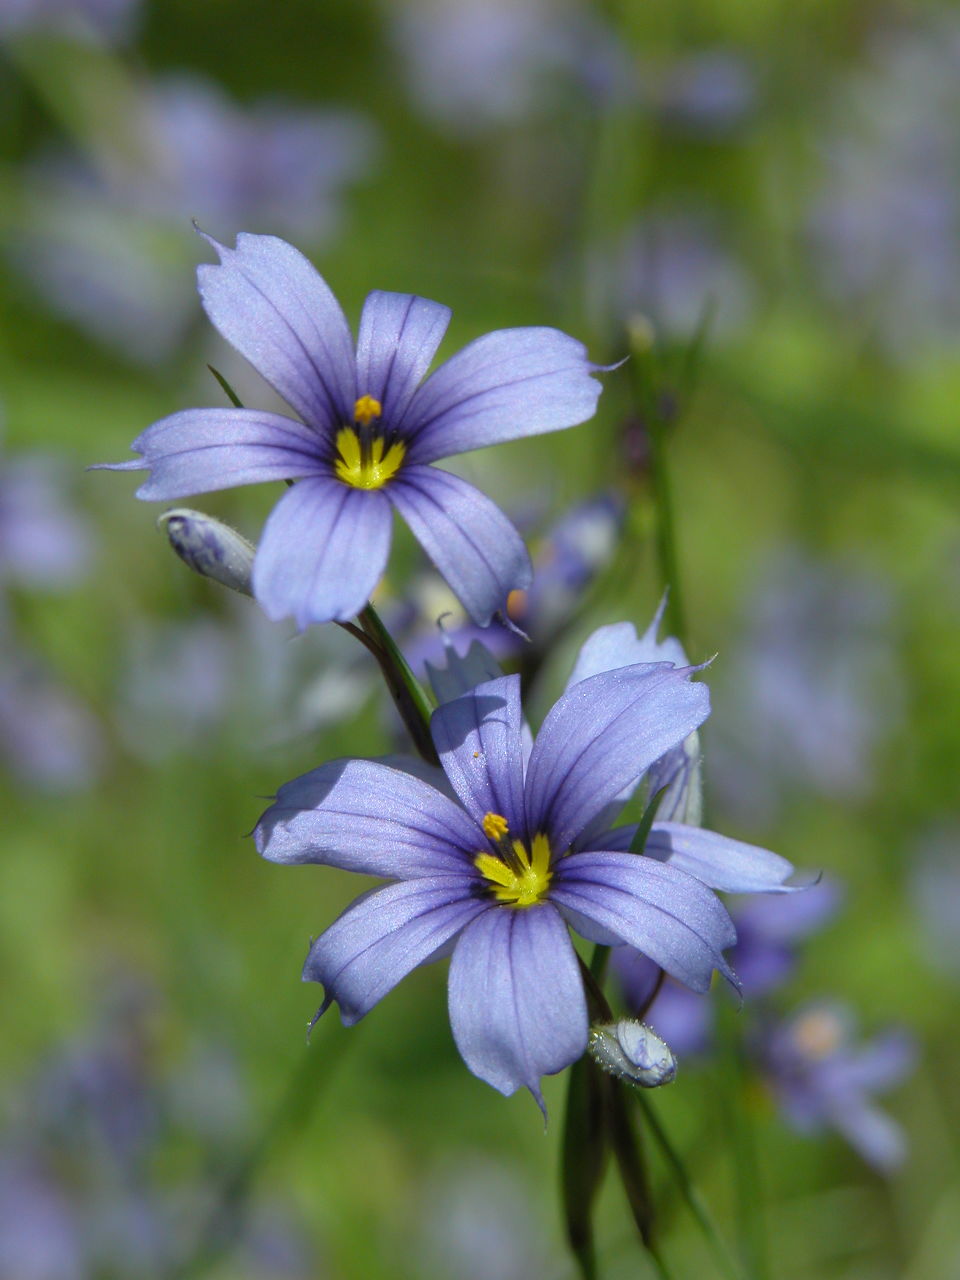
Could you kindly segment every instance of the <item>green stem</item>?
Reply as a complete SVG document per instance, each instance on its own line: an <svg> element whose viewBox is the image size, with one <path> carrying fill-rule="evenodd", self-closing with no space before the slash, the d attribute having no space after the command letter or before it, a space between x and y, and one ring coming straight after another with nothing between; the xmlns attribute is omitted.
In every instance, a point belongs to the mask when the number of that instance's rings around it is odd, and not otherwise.
<svg viewBox="0 0 960 1280"><path fill-rule="evenodd" d="M674 1147L658 1118L650 1100L640 1091L635 1096L652 1134L660 1147L675 1178L680 1192L711 1249L718 1268L729 1280L744 1280L743 1274L721 1237L703 1199L691 1180L682 1159Z"/></svg>
<svg viewBox="0 0 960 1280"><path fill-rule="evenodd" d="M748 1109L746 1096L747 1074L740 1027L735 1020L735 1011L727 1008L720 1019L722 1034L735 1077L732 1088L723 1094L732 1140L736 1204L737 1235L741 1259L748 1273L757 1280L767 1280L769 1271L760 1169L754 1131Z"/></svg>
<svg viewBox="0 0 960 1280"><path fill-rule="evenodd" d="M369 641L368 648L377 660L390 694L418 752L427 763L439 766L439 759L431 737L430 726L433 705L372 604L368 603L360 613L358 619L363 633Z"/></svg>
<svg viewBox="0 0 960 1280"><path fill-rule="evenodd" d="M596 1280L598 1274L593 1228L593 1206L602 1181L607 1155L607 1133L604 1121L603 1080L599 1069L589 1056L585 1055L570 1068L562 1139L561 1194L567 1240L583 1280Z"/></svg>

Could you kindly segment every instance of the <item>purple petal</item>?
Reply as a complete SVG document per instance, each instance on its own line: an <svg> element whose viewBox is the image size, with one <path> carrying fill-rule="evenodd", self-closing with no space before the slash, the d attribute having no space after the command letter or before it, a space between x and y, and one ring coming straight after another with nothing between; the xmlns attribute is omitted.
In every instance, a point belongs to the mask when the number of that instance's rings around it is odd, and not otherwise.
<svg viewBox="0 0 960 1280"><path fill-rule="evenodd" d="M788 893L804 886L788 886L784 882L794 871L793 865L782 857L765 849L738 841L699 827L670 822L654 823L644 850L645 855L685 871L713 889L736 893Z"/></svg>
<svg viewBox="0 0 960 1280"><path fill-rule="evenodd" d="M151 469L151 477L136 491L139 499L164 501L246 484L297 478L316 474L320 468L320 441L314 431L299 422L274 414L242 409L195 409L178 412L156 422L132 442L132 449L142 455L142 459L115 464L99 464L93 468L119 471Z"/></svg>
<svg viewBox="0 0 960 1280"><path fill-rule="evenodd" d="M475 881L447 876L435 879L417 879L393 884L356 900L312 946L303 969L303 980L323 983L325 996L321 1012L334 1000L339 1004L343 1025L353 1025L407 974L437 952L453 936L479 914L491 910L488 903L469 895Z"/></svg>
<svg viewBox="0 0 960 1280"><path fill-rule="evenodd" d="M543 1109L539 1077L562 1070L580 1057L586 1048L588 1021L581 977L568 931L558 913L548 904L522 909L493 907L466 928L456 944L449 972L449 1011L454 1037L463 1059L473 1073L507 1096L526 1085Z"/></svg>
<svg viewBox="0 0 960 1280"><path fill-rule="evenodd" d="M438 368L413 396L401 427L411 441L410 462L424 463L485 446L573 426L593 416L602 385L591 375L599 369L587 360L585 346L576 340L552 328L519 328L494 332L477 339Z"/></svg>
<svg viewBox="0 0 960 1280"><path fill-rule="evenodd" d="M627 622L606 625L595 630L581 647L568 683L568 688L594 675L627 666L668 661L678 666L687 666L687 659L680 642L671 637L662 642L657 641L656 635L666 601L664 597L650 626L642 636L638 637L634 624Z"/></svg>
<svg viewBox="0 0 960 1280"><path fill-rule="evenodd" d="M867 1092L882 1092L901 1082L913 1070L917 1055L916 1041L905 1029L893 1028L876 1037L848 1055L839 1055L825 1067L829 1072L834 1087Z"/></svg>
<svg viewBox="0 0 960 1280"><path fill-rule="evenodd" d="M404 771L374 761L340 760L325 764L281 787L273 804L260 819L254 832L257 849L268 860L283 863L322 863L355 872L398 879L447 874L473 874L472 860L482 843L478 830L461 808L430 785Z"/></svg>
<svg viewBox="0 0 960 1280"><path fill-rule="evenodd" d="M311 623L350 620L364 607L384 571L389 552L392 529L392 510L382 492L354 489L328 476L315 476L299 482L282 497L266 523L254 564L253 579L254 594L267 614L273 621L292 615L302 629Z"/></svg>
<svg viewBox="0 0 960 1280"><path fill-rule="evenodd" d="M736 905L735 918L741 942L748 936L760 942L794 944L823 926L837 910L842 899L842 893L838 883L826 878L805 888L803 893L750 899Z"/></svg>
<svg viewBox="0 0 960 1280"><path fill-rule="evenodd" d="M520 702L520 678L514 675L494 679L439 707L431 717L431 732L446 775L468 813L481 825L485 815L492 812L505 817L513 835L523 839L526 835L523 794L522 713Z"/></svg>
<svg viewBox="0 0 960 1280"><path fill-rule="evenodd" d="M414 295L374 291L366 299L360 321L356 360L358 393L372 396L382 404L384 420L394 423L400 422L412 395L429 367L446 331L451 313L448 307Z"/></svg>
<svg viewBox="0 0 960 1280"><path fill-rule="evenodd" d="M342 311L331 290L309 261L291 245L276 237L240 233L234 250L205 236L221 258L220 265L203 265L198 268L198 284L205 311L217 329L309 424L323 431L335 423L352 423L356 391L355 359L350 331Z"/></svg>
<svg viewBox="0 0 960 1280"><path fill-rule="evenodd" d="M510 591L527 588L533 576L526 546L511 523L493 502L464 480L434 467L405 466L385 491L474 621L486 627L496 611L505 609Z"/></svg>
<svg viewBox="0 0 960 1280"><path fill-rule="evenodd" d="M907 1152L906 1138L900 1126L883 1112L861 1097L844 1098L841 1104L829 1108L829 1117L833 1125L871 1166L883 1173L892 1173L902 1164Z"/></svg>
<svg viewBox="0 0 960 1280"><path fill-rule="evenodd" d="M502 676L503 672L495 656L478 640L472 640L465 656L461 657L451 639L441 632L443 644L443 665L435 666L427 660L424 665L431 687L438 702L442 704L471 691L478 685Z"/></svg>
<svg viewBox="0 0 960 1280"><path fill-rule="evenodd" d="M671 867L634 855L609 852L589 852L570 855L557 864L549 896L559 906L584 915L655 961L662 968L695 991L707 991L714 967L736 985L736 981L721 953L735 942L736 934L728 913L714 894L694 878Z"/></svg>
<svg viewBox="0 0 960 1280"><path fill-rule="evenodd" d="M573 686L559 699L546 718L534 744L527 776L527 812L530 831L545 831L556 854L563 853L598 814L657 759L688 736L709 714L709 694L705 685L689 682L690 669L661 665L634 666L593 676Z"/></svg>

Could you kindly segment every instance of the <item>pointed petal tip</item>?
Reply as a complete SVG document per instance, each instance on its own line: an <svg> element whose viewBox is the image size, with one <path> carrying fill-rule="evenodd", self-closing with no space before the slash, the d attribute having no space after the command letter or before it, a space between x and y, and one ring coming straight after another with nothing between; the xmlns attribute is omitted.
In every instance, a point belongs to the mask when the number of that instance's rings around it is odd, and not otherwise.
<svg viewBox="0 0 960 1280"><path fill-rule="evenodd" d="M327 997L307 1024L306 1035L307 1043L309 1044L313 1031L317 1023L330 1006L331 998ZM310 980L304 977L304 981Z"/></svg>

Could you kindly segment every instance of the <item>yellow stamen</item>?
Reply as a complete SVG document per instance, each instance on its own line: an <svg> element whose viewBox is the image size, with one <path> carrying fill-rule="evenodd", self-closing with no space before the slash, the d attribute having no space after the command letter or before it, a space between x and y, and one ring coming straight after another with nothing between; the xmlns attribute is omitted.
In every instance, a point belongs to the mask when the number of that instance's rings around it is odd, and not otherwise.
<svg viewBox="0 0 960 1280"><path fill-rule="evenodd" d="M334 463L335 476L344 483L353 487L370 490L380 488L395 476L401 465L405 452L405 446L398 440L385 451L383 438L376 438L371 441L368 450L363 449L358 433L352 427L343 427L337 432L336 441L338 455Z"/></svg>
<svg viewBox="0 0 960 1280"><path fill-rule="evenodd" d="M535 905L545 897L552 875L550 868L551 851L547 837L540 832L534 837L530 852L519 839L512 842L512 851L515 867L494 854L483 852L476 855L474 864L491 887L494 897L503 904L521 908ZM484 820L484 830L490 818L502 820L499 815L488 814Z"/></svg>
<svg viewBox="0 0 960 1280"><path fill-rule="evenodd" d="M499 841L508 833L509 827L505 817L496 813L488 812L483 819L482 828L486 836L494 843Z"/></svg>
<svg viewBox="0 0 960 1280"><path fill-rule="evenodd" d="M377 418L382 417L382 406L380 402L370 395L364 395L355 401L354 412L354 421L359 424L365 426Z"/></svg>

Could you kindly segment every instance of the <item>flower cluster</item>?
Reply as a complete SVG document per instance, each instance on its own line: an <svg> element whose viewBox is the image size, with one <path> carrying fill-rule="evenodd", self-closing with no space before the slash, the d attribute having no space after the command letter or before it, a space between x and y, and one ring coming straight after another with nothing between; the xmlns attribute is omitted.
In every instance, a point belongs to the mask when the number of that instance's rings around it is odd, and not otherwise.
<svg viewBox="0 0 960 1280"><path fill-rule="evenodd" d="M724 954L737 935L714 890L782 892L793 867L782 857L700 829L699 728L709 713L709 693L677 641L656 639L663 606L643 637L628 623L602 628L583 645L567 687L534 738L521 710L520 676L502 674L492 656L476 643L464 658L449 646L445 665L429 669L438 703L423 739L430 764L336 759L283 786L255 829L257 848L272 862L327 864L389 881L356 901L310 948L303 976L324 985L324 1010L336 1000L345 1023L356 1022L417 965L450 954L449 1009L454 1038L469 1069L507 1095L525 1085L543 1107L540 1081L582 1057L597 1008L569 930L600 946L628 946L693 991L706 992L714 970L738 985ZM399 510L478 626L506 616L509 595L530 586L531 564L519 534L489 499L433 463L452 453L575 425L593 414L601 387L581 343L552 328L504 330L480 338L424 379L448 324L449 309L417 296L373 292L364 305L356 344L327 284L293 247L273 237L243 235L234 250L215 243L221 265L200 267L200 292L211 321L299 413L299 420L246 408L183 410L153 425L133 443L142 459L111 468L151 470L138 496L164 500L250 482L285 479L293 485L270 515L258 550L199 512L169 512L164 523L175 549L195 570L256 597L271 618L293 615L300 626L361 615L386 566L393 509ZM639 846L636 823L616 826L617 815L642 783L661 810ZM390 652L377 650L390 680Z"/></svg>

